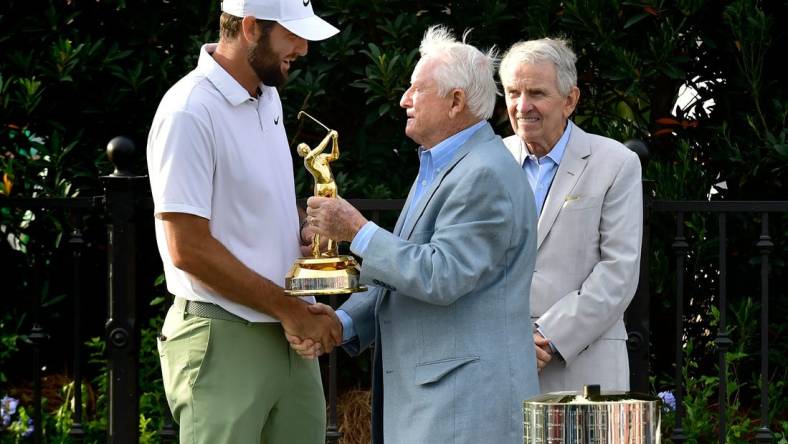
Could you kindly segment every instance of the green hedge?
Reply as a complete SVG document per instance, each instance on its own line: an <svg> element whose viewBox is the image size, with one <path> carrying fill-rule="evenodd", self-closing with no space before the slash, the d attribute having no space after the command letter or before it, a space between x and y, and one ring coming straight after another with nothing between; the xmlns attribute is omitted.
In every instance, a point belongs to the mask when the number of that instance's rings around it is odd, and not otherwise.
<svg viewBox="0 0 788 444"><path fill-rule="evenodd" d="M571 39L578 54L581 100L575 119L587 129L622 140L636 137L650 143L657 165L648 171L658 178L670 175L684 145L702 165L701 183L693 182L693 190L661 182L658 194L675 198L702 196L713 183L727 179L730 198L778 198L784 194L788 146L784 124L788 108L779 61L786 49L785 31L776 25L787 19L785 5L779 2L690 0L654 2L587 0L522 2L483 0L455 1L327 0L316 2L315 9L343 30L337 37L311 45L310 54L298 64L283 92L288 130L293 141L315 137L317 129L294 121L298 110L305 109L340 131L345 156L337 167L344 195L375 197L402 197L415 170L414 145L403 135L404 114L397 105L417 58L415 49L426 26L442 22L460 32L471 27L470 42L485 47L495 45L503 50L519 39L561 35ZM0 157L5 174L15 177L15 194L44 193L56 195L95 193L97 175L108 171L102 148L111 137L125 133L137 142L140 152L137 172L144 173L143 150L149 123L163 91L194 66L200 43L216 39L219 1L12 0L5 2L0 13ZM683 109L673 109L681 84L694 84L700 97ZM493 120L502 135L509 132L502 104ZM701 105L710 99L716 104L708 112ZM301 179L298 193L308 194ZM47 177L36 175L47 168Z"/></svg>
<svg viewBox="0 0 788 444"><path fill-rule="evenodd" d="M298 61L282 94L290 141L313 141L322 136L320 128L295 121L298 110L306 110L340 132L342 159L335 164L341 193L347 197L402 198L418 170L414 144L404 136L404 113L397 104L418 58L416 48L428 25L447 24L459 34L471 27L470 42L484 48L494 45L503 51L517 40L550 36L569 37L577 53L581 100L574 119L587 130L622 140L643 139L652 151L644 176L653 180L654 197L668 199L705 199L711 187L724 182L715 198L764 200L785 199L788 164L788 104L782 60L787 52L785 24L788 15L785 1L733 0L540 0L529 2L494 0L442 1L398 0L316 0L314 9L343 31L327 41L311 44L308 56ZM144 143L155 108L167 88L195 66L199 45L217 39L219 1L169 0L5 0L0 7L0 194L15 196L81 196L101 194L98 176L112 171L103 150L108 140L121 134L131 137L139 148L134 171L145 175ZM64 217L5 209L0 210L1 238L19 240L18 246L0 248L3 296L0 300L0 389L9 387L4 380L30 328L26 298L33 287L44 296L43 315L54 318L68 309L62 297L49 289L49 277L29 271L45 269L53 262L72 221ZM695 243L686 269L694 294L717 294L714 279L696 277L715 273L714 224L699 216L687 220L688 238ZM669 243L651 244L653 317L669 319L672 304ZM730 234L736 257L729 266L730 276L752 276L759 259L751 245L758 232L757 219ZM772 219L774 241L772 303L785 299L785 217ZM786 380L785 307L772 311L775 381ZM737 307L758 296L757 280L732 279L728 294ZM709 301L687 311L713 319L687 327L690 333L715 326ZM501 98L492 122L502 136L511 132ZM298 196L309 195L309 184L298 157L294 156ZM688 84L697 91L697 97L683 106L675 106L681 85ZM672 220L652 224L654 239L671 239ZM754 394L753 366L744 366L737 381ZM774 412L785 412L785 386L774 384ZM142 402L154 413L162 395L151 389ZM707 348L689 377L714 363ZM743 410L753 409L758 396L743 394ZM655 335L655 349L670 348L669 339ZM670 370L669 363L655 359L657 373Z"/></svg>

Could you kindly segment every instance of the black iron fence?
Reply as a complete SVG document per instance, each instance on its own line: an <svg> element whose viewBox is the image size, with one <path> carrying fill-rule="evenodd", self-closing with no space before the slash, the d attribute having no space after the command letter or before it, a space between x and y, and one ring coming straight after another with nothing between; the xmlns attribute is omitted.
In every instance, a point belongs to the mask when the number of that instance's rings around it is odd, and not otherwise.
<svg viewBox="0 0 788 444"><path fill-rule="evenodd" d="M727 288L731 276L728 272L728 238L729 234L728 219L730 214L747 215L751 219L760 219L760 232L751 242L760 256L760 269L751 276L734 276L735 279L749 279L752 286L760 289L760 416L753 434L758 443L773 443L773 434L769 427L769 344L768 340L770 293L769 285L771 272L770 259L774 246L769 221L772 213L788 214L788 201L711 201L653 201L646 204L646 214L667 213L675 216L675 233L670 246L675 258L675 375L674 379L676 407L675 423L670 438L677 443L684 443L688 438L683 423L685 416L684 403L683 364L685 288L685 262L690 245L685 235L686 215L696 213L711 213L717 217L718 263L718 285L717 306L719 314L715 343L718 361L718 411L719 415L718 434L719 443L724 444L726 440L728 389L727 376L728 352L732 344L727 319L727 313L729 308ZM648 255L644 254L643 270L648 270ZM648 251L649 236L644 237L644 251Z"/></svg>
<svg viewBox="0 0 788 444"><path fill-rule="evenodd" d="M149 220L152 207L146 177L133 175L128 168L132 161L133 145L128 139L116 138L108 145L108 153L116 168L113 173L102 178L103 196L65 199L49 198L1 198L0 208L31 209L67 212L72 215L91 214L101 219L106 227L106 295L107 311L104 328L108 374L108 443L137 443L139 434L138 375L140 321L138 317L139 295L137 274L140 218ZM720 316L715 342L719 361L719 437L721 443L725 442L726 428L725 403L728 398L725 378L726 352L731 344L726 321L727 302L726 283L728 215L732 213L760 219L761 228L759 238L752 240L760 254L759 282L761 301L760 337L761 377L760 419L754 432L759 442L772 442L774 436L768 425L768 381L769 371L768 350L770 259L774 248L769 223L770 214L788 215L788 201L770 202L697 202L655 201L647 198L645 202L643 252L638 290L625 316L628 332L632 390L650 392L649 380L651 347L649 267L653 215L664 214L675 215L675 233L670 247L675 257L675 390L677 410L671 440L683 443L687 438L683 424L683 381L682 377L685 270L685 257L690 246L685 235L685 216L692 213L711 213L717 216L719 247L719 294L717 300ZM85 311L82 276L87 275L82 262L87 246L77 216L65 244L69 252L73 280L69 292L73 308L70 358L73 381L82 381L85 338L82 331L89 321L82 316ZM41 348L50 336L39 319L40 301L36 292L32 292L30 331L28 335L32 358L33 379L33 417L35 424L41 424L42 412L41 371ZM327 394L329 407L327 437L329 443L339 442L340 436L337 423L337 356L335 351L328 358ZM362 200L350 201L371 219L385 226L390 225L403 205L405 200ZM83 441L82 385L75 382L73 423L69 433L76 443ZM163 441L174 441L177 435L170 420L159 433ZM36 426L32 442L42 443L41 428ZM145 232L145 242L153 242L152 233ZM334 295L329 302L336 307L337 299Z"/></svg>
<svg viewBox="0 0 788 444"><path fill-rule="evenodd" d="M49 198L12 198L0 199L0 207L37 211L57 211L64 212L75 221L74 227L68 235L66 243L72 261L73 285L72 298L72 344L73 364L71 368L75 381L82 381L82 346L83 304L81 293L83 271L82 266L82 257L85 246L82 230L79 223L83 214L100 212L106 200L102 197L65 199ZM41 319L42 292L34 288L28 293L31 299L30 310L30 330L27 337L32 359L31 365L33 385L33 406L32 416L35 426L33 430L33 442L41 442L41 428L36 425L41 424L42 412L42 347L50 338L50 333ZM72 428L69 433L78 442L83 435L82 424L82 391L78 388L75 393L75 409ZM33 274L41 276L43 264L35 260L31 265Z"/></svg>

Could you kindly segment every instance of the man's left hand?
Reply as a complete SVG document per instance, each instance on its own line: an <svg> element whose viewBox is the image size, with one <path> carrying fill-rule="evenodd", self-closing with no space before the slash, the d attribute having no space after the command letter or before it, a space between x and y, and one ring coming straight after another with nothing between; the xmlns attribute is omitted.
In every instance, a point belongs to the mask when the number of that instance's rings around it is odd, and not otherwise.
<svg viewBox="0 0 788 444"><path fill-rule="evenodd" d="M336 241L352 241L355 236L362 227L367 223L367 219L356 209L345 200L340 197L333 198L317 197L312 196L307 201L307 221L321 236L325 236Z"/></svg>
<svg viewBox="0 0 788 444"><path fill-rule="evenodd" d="M552 350L549 345L550 341L542 336L539 332L535 332L533 335L537 360L537 367L540 372L552 359Z"/></svg>

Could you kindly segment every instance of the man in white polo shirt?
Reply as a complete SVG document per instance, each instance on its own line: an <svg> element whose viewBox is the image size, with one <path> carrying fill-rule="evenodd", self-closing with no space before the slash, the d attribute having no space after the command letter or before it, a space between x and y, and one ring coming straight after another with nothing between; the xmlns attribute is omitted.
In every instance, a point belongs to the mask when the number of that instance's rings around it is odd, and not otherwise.
<svg viewBox="0 0 788 444"><path fill-rule="evenodd" d="M152 123L147 146L148 165L154 204L156 235L169 290L176 298L167 315L159 342L163 379L168 402L180 430L181 443L323 443L325 431L325 404L319 370L315 361L304 360L289 349L284 332L310 337L315 334L328 350L342 339L338 330L320 334L332 321L326 316L309 313L306 301L287 297L281 288L288 268L299 255L299 245L312 237L308 227L301 233L295 199L292 166L277 87L285 83L291 62L307 53L307 40L323 40L339 31L313 14L311 2L296 0L224 0L222 8L219 44L205 44L201 49L197 68L174 85L163 98Z"/></svg>

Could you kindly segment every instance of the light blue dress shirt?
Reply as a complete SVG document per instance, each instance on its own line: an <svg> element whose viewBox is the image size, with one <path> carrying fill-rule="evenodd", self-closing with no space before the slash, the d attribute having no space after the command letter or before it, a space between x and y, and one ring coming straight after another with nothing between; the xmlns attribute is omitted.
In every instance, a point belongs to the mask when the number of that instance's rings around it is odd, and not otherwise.
<svg viewBox="0 0 788 444"><path fill-rule="evenodd" d="M430 149L419 147L419 155L420 163L419 172L416 180L414 194L407 209L403 209L406 213L406 222L411 215L411 210L417 207L426 190L432 185L435 179L451 161L462 145L466 143L475 132L488 122L483 120L445 139ZM350 246L352 252L362 257L372 237L379 227L373 221L368 221L359 231L354 238ZM343 343L349 341L356 335L352 320L343 310L339 309L335 312L343 326Z"/></svg>
<svg viewBox="0 0 788 444"><path fill-rule="evenodd" d="M536 205L537 216L539 216L556 173L561 160L563 156L570 137L573 123L567 119L567 125L561 137L554 147L545 156L538 158L530 153L526 156L523 164L523 168L534 193ZM548 342L550 347L554 353L558 352L552 342ZM544 336L536 324L536 330L540 335Z"/></svg>
<svg viewBox="0 0 788 444"><path fill-rule="evenodd" d="M569 140L573 123L567 120L567 125L561 137L554 147L544 157L538 158L534 155L529 153L525 158L523 163L523 167L534 194L536 205L537 216L540 215L549 190Z"/></svg>

